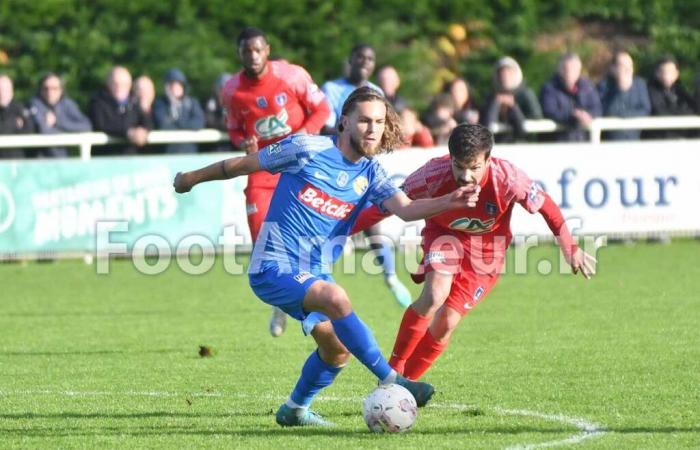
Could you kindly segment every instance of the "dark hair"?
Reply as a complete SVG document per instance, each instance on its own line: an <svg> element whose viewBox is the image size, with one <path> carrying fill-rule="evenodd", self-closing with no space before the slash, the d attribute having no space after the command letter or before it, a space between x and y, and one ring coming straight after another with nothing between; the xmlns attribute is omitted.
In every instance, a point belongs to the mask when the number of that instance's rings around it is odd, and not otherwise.
<svg viewBox="0 0 700 450"><path fill-rule="evenodd" d="M373 47L368 44L364 43L359 43L352 47L350 54L350 56L352 56L361 51L365 49L369 49L373 51L374 51Z"/></svg>
<svg viewBox="0 0 700 450"><path fill-rule="evenodd" d="M237 45L240 46L243 42L253 38L260 37L267 43L267 38L264 32L260 29L256 27L248 26L243 29L239 34L237 40Z"/></svg>
<svg viewBox="0 0 700 450"><path fill-rule="evenodd" d="M485 153L485 158L488 158L494 143L493 133L485 126L478 124L469 124L463 123L455 127L451 133L448 142L448 147L451 157L459 161L471 161L481 153Z"/></svg>
<svg viewBox="0 0 700 450"><path fill-rule="evenodd" d="M39 80L38 87L37 87L39 92L40 92L43 86L43 85L47 79L54 77L58 79L60 84L61 90L64 90L64 81L61 76L54 72L47 72L43 74Z"/></svg>
<svg viewBox="0 0 700 450"><path fill-rule="evenodd" d="M400 119L391 105L381 93L368 86L363 86L353 91L345 101L342 108L341 117L350 115L355 110L356 104L361 102L376 101L383 102L386 108L385 127L380 144L380 148L386 150L392 150L399 147L403 144L403 135L400 124ZM343 132L344 128L339 119L338 126L338 131Z"/></svg>
<svg viewBox="0 0 700 450"><path fill-rule="evenodd" d="M673 56L669 54L664 54L658 61L656 65L657 70L660 66L661 66L668 63L672 63L673 64L678 68L678 64L677 60Z"/></svg>

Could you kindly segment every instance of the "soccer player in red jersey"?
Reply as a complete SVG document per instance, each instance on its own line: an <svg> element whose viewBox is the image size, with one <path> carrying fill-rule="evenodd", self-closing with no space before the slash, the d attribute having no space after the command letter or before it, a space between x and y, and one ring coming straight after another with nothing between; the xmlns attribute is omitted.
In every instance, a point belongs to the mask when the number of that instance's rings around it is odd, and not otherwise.
<svg viewBox="0 0 700 450"><path fill-rule="evenodd" d="M422 233L424 257L418 274L411 275L415 282L426 282L419 298L405 311L390 360L390 365L409 379L418 380L445 349L452 333L463 317L485 298L498 279L504 264L506 251L512 239L510 220L513 207L517 203L531 213L539 212L555 235L566 260L572 267L574 273L581 272L587 279L594 274L595 259L580 249L574 242L559 208L546 193L521 170L508 161L490 156L494 135L482 125L461 124L454 129L449 138L449 155L433 159L408 177L402 189L412 199L437 197L460 186L475 185L480 187L476 206L446 212L427 219ZM363 212L352 231L360 231L386 217L378 208L372 207Z"/></svg>
<svg viewBox="0 0 700 450"><path fill-rule="evenodd" d="M232 77L222 88L222 98L227 115L227 127L231 141L235 147L248 153L252 153L289 135L299 133L318 134L331 113L324 95L304 68L284 61L269 61L270 47L265 34L255 27L247 27L238 35L238 53L244 68ZM261 171L248 176L245 192L248 222L252 239L256 240L262 224L267 214L272 196L279 176ZM277 337L283 333L286 325L286 314L274 307L269 332Z"/></svg>

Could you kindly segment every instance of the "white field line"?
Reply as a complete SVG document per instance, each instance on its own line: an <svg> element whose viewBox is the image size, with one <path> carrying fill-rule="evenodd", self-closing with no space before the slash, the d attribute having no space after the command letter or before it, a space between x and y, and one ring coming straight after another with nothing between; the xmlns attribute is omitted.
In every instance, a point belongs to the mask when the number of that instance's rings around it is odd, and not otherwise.
<svg viewBox="0 0 700 450"><path fill-rule="evenodd" d="M580 432L567 438L539 443L529 444L521 444L510 447L506 450L528 450L560 446L574 445L588 439L601 436L607 433L604 426L590 422L582 418L567 416L559 414L550 414L529 410L495 407L491 409L500 415L511 416L519 416L532 417L554 422L562 423L577 428ZM122 397L126 396L168 398L181 397L250 398L254 397L246 393L202 392L192 392L186 393L162 391L78 391L68 390L64 391L46 390L18 390L10 391L0 390L0 397L5 396L60 395L70 397L89 397L112 396ZM466 404L454 403L436 403L429 405L429 408L444 409L468 410L474 407ZM319 396L318 400L335 401L359 402L363 399L357 397ZM255 396L256 399L283 400L284 396L267 394L269 395Z"/></svg>

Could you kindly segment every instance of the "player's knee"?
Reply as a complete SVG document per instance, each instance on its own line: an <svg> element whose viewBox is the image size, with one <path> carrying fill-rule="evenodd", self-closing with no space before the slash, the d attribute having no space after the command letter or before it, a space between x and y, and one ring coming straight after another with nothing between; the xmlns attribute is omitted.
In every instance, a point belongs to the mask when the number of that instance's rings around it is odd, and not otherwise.
<svg viewBox="0 0 700 450"><path fill-rule="evenodd" d="M449 295L449 289L445 289L444 287L433 285L424 289L419 299L419 302L423 308L433 313L441 306L442 306Z"/></svg>
<svg viewBox="0 0 700 450"><path fill-rule="evenodd" d="M326 314L332 319L338 319L346 316L352 312L351 304L348 296L344 290L338 286L332 285L325 294L326 298L326 307L327 309Z"/></svg>

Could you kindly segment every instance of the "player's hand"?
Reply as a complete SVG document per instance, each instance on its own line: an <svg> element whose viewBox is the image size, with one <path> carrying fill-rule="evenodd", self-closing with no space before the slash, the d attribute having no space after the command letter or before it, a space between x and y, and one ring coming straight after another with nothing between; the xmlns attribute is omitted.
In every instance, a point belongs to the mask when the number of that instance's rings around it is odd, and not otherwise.
<svg viewBox="0 0 700 450"><path fill-rule="evenodd" d="M583 276L587 279L590 279L595 273L595 268L597 261L594 257L584 252L581 248L577 248L577 249L571 257L571 261L569 262L572 268L572 272L576 274L580 271Z"/></svg>
<svg viewBox="0 0 700 450"><path fill-rule="evenodd" d="M253 136L246 139L241 142L241 149L247 153L248 154L258 151L258 140L256 136Z"/></svg>
<svg viewBox="0 0 700 450"><path fill-rule="evenodd" d="M193 186L190 180L189 173L178 172L175 177L173 182L173 186L176 193L185 193L190 191Z"/></svg>
<svg viewBox="0 0 700 450"><path fill-rule="evenodd" d="M464 208L466 203L466 206L471 208L476 206L479 196L480 189L481 189L479 185L471 185L462 186L455 190L452 194L450 201L454 208Z"/></svg>

